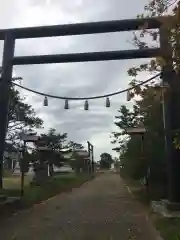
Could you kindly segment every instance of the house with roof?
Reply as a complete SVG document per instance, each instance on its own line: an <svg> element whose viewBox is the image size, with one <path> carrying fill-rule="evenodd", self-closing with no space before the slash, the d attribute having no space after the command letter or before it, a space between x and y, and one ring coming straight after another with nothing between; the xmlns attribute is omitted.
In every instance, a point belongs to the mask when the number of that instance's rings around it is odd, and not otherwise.
<svg viewBox="0 0 180 240"><path fill-rule="evenodd" d="M13 170L18 162L19 162L20 154L17 148L15 148L12 144L8 143L5 143L4 158L3 162L4 168L4 169L8 170L12 170L13 172Z"/></svg>

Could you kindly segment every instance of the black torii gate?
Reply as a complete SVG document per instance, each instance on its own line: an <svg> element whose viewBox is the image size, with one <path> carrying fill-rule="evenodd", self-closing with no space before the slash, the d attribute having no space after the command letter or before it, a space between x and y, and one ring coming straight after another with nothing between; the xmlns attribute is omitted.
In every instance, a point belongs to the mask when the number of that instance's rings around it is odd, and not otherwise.
<svg viewBox="0 0 180 240"><path fill-rule="evenodd" d="M4 145L7 128L7 122L10 86L12 78L12 73L13 65L37 64L54 63L83 62L94 61L122 60L123 59L148 58L162 56L167 63L162 69L162 77L164 82L168 82L170 86L169 93L166 94L165 99L165 121L166 151L168 175L168 189L169 199L172 201L180 202L180 174L177 174L180 168L180 154L173 148L172 139L172 131L178 128L179 124L179 119L176 118L174 108L176 100L173 84L174 75L172 71L171 56L171 50L168 41L168 35L164 23L171 17L162 17L158 18L134 19L112 21L96 22L62 25L35 27L0 30L0 40L4 40L4 48L2 66L2 74L0 84L0 186L2 187L3 154L4 150ZM137 50L110 51L67 54L46 55L34 56L14 56L15 41L17 39L48 37L75 35L93 34L137 30L143 27L147 29L160 29L160 48L148 48Z"/></svg>

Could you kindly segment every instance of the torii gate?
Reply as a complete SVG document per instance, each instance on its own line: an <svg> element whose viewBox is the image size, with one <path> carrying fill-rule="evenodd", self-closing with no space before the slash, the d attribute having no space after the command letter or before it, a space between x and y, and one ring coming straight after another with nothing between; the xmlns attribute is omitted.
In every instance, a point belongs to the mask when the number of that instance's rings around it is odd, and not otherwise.
<svg viewBox="0 0 180 240"><path fill-rule="evenodd" d="M2 67L2 78L0 82L0 186L2 186L2 177L3 159L4 145L7 127L7 120L9 97L10 85L12 78L12 73L13 65L59 63L80 62L97 61L120 60L124 59L147 58L155 57L159 56L163 57L167 64L162 69L162 77L164 82L169 83L170 89L168 92L172 94L165 93L165 127L166 147L166 151L168 175L168 184L169 182L168 190L169 200L173 201L180 202L180 174L178 173L180 168L180 153L174 149L172 141L172 132L179 127L179 120L175 115L176 105L175 107L176 98L175 91L173 87L174 81L174 73L172 72L171 55L171 50L168 41L168 35L164 26L164 22L168 21L169 17L161 17L159 18L134 19L111 21L83 23L63 25L34 27L10 29L0 30L0 40L4 40L4 49ZM148 48L137 50L107 51L101 52L93 52L49 55L29 56L14 56L15 42L16 39L36 38L45 37L92 34L128 31L141 29L143 26L147 29L160 29L160 48Z"/></svg>

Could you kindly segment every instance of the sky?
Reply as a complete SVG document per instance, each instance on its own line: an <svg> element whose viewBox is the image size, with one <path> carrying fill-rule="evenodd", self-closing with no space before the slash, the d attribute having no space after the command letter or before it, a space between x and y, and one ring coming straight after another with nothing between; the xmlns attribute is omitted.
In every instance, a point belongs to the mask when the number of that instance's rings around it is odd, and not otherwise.
<svg viewBox="0 0 180 240"><path fill-rule="evenodd" d="M39 91L60 96L75 97L93 96L113 92L128 87L128 84L131 79L126 72L129 68L147 60L140 60L129 60L119 61L97 62L75 63L59 64L18 66L14 67L14 74L23 78L22 85L33 89ZM97 21L113 20L135 18L138 14L143 12L143 7L149 0L97 0L7 0L0 3L0 28L28 27L32 26L51 25ZM122 104L129 106L132 104L126 101L126 94L122 94L111 98L111 108L105 108L105 99L89 101L90 111L83 111L84 102L69 102L70 106L70 110L64 110L64 101L61 100L49 99L49 107L43 107L43 97L23 91L22 95L26 97L26 101L31 104L36 111L37 115L43 118L44 122L44 129L41 131L47 131L50 127L55 128L60 132L67 132L69 139L83 144L87 147L86 141L90 141L94 145L95 155L95 161L99 160L99 157L102 152L108 152L114 156L117 154L111 150L114 146L110 143L110 133L118 130L114 123L114 117ZM132 37L132 32L124 32L122 33L113 33L78 36L68 36L64 37L16 40L15 56L47 54L54 54L114 50L133 49L131 41ZM3 42L0 40L0 54L2 57L3 46ZM143 74L143 78L149 78Z"/></svg>

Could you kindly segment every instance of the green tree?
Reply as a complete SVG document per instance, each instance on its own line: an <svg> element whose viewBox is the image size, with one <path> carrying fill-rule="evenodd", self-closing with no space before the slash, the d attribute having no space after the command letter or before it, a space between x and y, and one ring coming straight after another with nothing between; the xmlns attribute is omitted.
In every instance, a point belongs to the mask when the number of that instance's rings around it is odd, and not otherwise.
<svg viewBox="0 0 180 240"><path fill-rule="evenodd" d="M161 91L159 87L153 86L146 86L139 94L142 100L135 101L135 105L133 106L132 110L128 110L125 106L121 107L119 111L120 116L116 116L117 121L115 123L120 129L118 133L113 133L114 137L113 144L118 144L120 147L120 158L122 167L123 167L121 172L128 176L132 178L139 179L146 178L150 168L149 182L150 181L152 186L163 184L166 179L165 164L164 134L163 127L163 112L161 98ZM128 136L126 131L129 127L131 128L137 127L142 124L146 129L143 139L141 134Z"/></svg>
<svg viewBox="0 0 180 240"><path fill-rule="evenodd" d="M87 173L88 169L87 168L87 163L86 165L87 161L83 158L85 157L79 155L77 152L73 152L73 156L72 154L74 160L70 160L70 164L73 169L74 169L77 174L79 174L81 171L82 169L82 171Z"/></svg>
<svg viewBox="0 0 180 240"><path fill-rule="evenodd" d="M75 149L82 149L85 147L81 144L77 143L73 141L71 141L68 143L68 147Z"/></svg>
<svg viewBox="0 0 180 240"><path fill-rule="evenodd" d="M120 169L120 159L116 157L113 159L114 165L114 167L116 171L119 171Z"/></svg>
<svg viewBox="0 0 180 240"><path fill-rule="evenodd" d="M14 144L19 140L19 133L25 130L30 130L30 131L34 128L41 128L43 123L43 120L36 116L35 110L33 109L32 105L25 103L25 98L22 97L20 93L15 87L13 83L11 84L10 93L10 101L9 105L8 122L7 136L6 139L7 140ZM13 77L12 82L15 82L21 80L21 78L14 78ZM1 67L0 69L0 75L1 73Z"/></svg>
<svg viewBox="0 0 180 240"><path fill-rule="evenodd" d="M46 157L49 164L50 171L50 175L53 175L53 165L55 165L59 167L62 166L62 162L65 160L63 155L61 151L67 144L67 133L62 133L64 134L57 133L56 129L52 128L50 128L47 134L41 134L40 138L44 146L48 147L50 151L46 154Z"/></svg>
<svg viewBox="0 0 180 240"><path fill-rule="evenodd" d="M100 158L100 168L105 169L109 169L110 168L112 163L113 163L113 160L111 154L104 152L106 153L102 153L100 156L101 160Z"/></svg>
<svg viewBox="0 0 180 240"><path fill-rule="evenodd" d="M25 102L25 98L22 97L20 93L17 89L13 84L13 83L18 81L22 78L18 77L12 79L12 83L10 87L10 99L9 103L8 120L7 127L6 142L7 142L17 149L20 148L20 137L19 135L22 131L31 130L42 127L43 121L43 120L38 117L36 117L36 115L35 111L32 106L26 103ZM0 79L1 77L2 69L0 66ZM1 181L0 185L2 185Z"/></svg>
<svg viewBox="0 0 180 240"><path fill-rule="evenodd" d="M146 174L148 166L152 169L150 174L152 182L156 182L156 185L164 183L166 174L165 173L164 141L163 124L163 114L161 101L162 92L155 85L162 80L157 78L157 80L148 84L144 87L137 87L130 92L132 99L136 93L142 97L141 101L135 102L135 106L139 109L139 116L134 117L143 123L147 130L144 136L144 142L145 146L144 153L145 158L140 160L140 149L141 141L140 136L135 136L127 137L125 133L122 115L124 117L127 124L131 117L120 110L121 115L120 120L117 125L120 127L120 131L114 134L114 139L112 143L120 145L120 156L123 169L132 177L140 178ZM171 14L173 16L163 23L169 34L169 42L172 48L173 64L174 69L179 75L180 65L179 51L180 47L180 33L179 29L180 23L180 1L166 0L152 0L144 7L144 13L137 16L138 18L151 17L159 17L163 15ZM159 42L159 31L155 30L146 30L146 24L136 31L133 34L132 44L139 49L158 46ZM140 72L152 73L154 74L161 71L162 66L168 63L164 59L158 57L139 65L140 66L133 67L128 70L128 74L132 77L130 84L133 86L139 82L137 79ZM178 132L174 139L175 146L180 147Z"/></svg>
<svg viewBox="0 0 180 240"><path fill-rule="evenodd" d="M60 150L62 150L67 144L67 133L63 133L63 134L58 133L56 129L52 128L49 129L47 134L41 134L40 139L43 141L41 142L45 142L46 146L53 150L53 151L60 152Z"/></svg>

